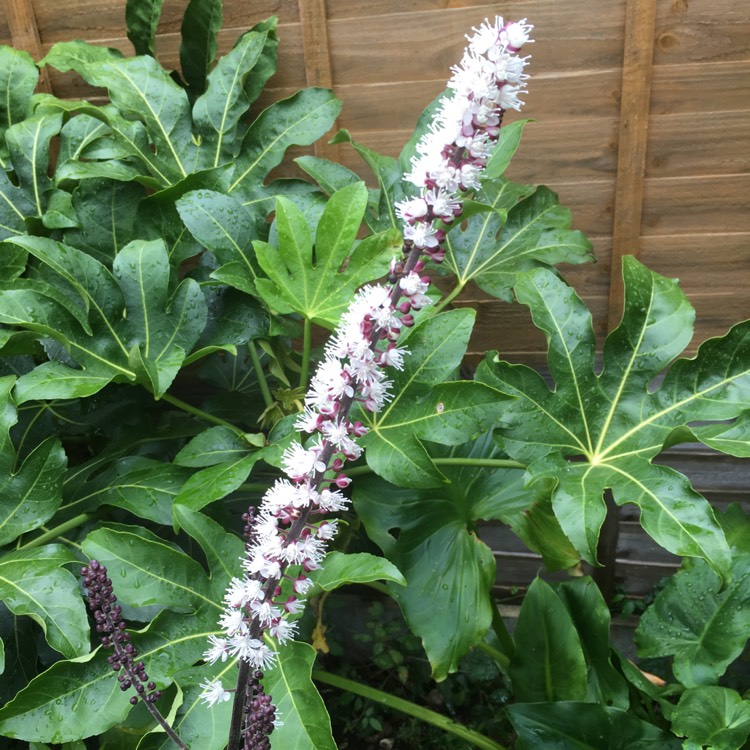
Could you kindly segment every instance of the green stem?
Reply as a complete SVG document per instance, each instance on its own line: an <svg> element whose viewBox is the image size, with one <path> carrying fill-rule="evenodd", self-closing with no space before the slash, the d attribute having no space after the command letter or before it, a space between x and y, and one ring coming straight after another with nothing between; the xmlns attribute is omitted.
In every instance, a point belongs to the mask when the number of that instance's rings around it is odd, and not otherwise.
<svg viewBox="0 0 750 750"><path fill-rule="evenodd" d="M269 388L268 384L254 341L248 341L248 350L258 381L264 403L267 408L273 405L274 401Z"/></svg>
<svg viewBox="0 0 750 750"><path fill-rule="evenodd" d="M466 283L458 281L457 286L444 298L438 303L430 308L431 312L435 314L439 313L457 297L462 291Z"/></svg>
<svg viewBox="0 0 750 750"><path fill-rule="evenodd" d="M228 428L239 435L243 434L241 430L230 423L199 408L191 405L168 393L164 393L160 399L184 411L205 421Z"/></svg>
<svg viewBox="0 0 750 750"><path fill-rule="evenodd" d="M501 671L505 674L507 674L510 659L503 653L497 649L494 648L485 642L480 642L474 645L479 650L484 652L492 658L497 664Z"/></svg>
<svg viewBox="0 0 750 750"><path fill-rule="evenodd" d="M516 461L508 459L468 458L460 458L453 457L449 458L432 458L433 463L438 466L477 467L503 469L527 469L526 465ZM363 465L346 470L347 476L352 477L366 475L374 472L369 466Z"/></svg>
<svg viewBox="0 0 750 750"><path fill-rule="evenodd" d="M508 750L504 746L481 734L436 712L366 685L320 670L315 669L312 674L314 680L345 690L416 718L454 735L475 746L484 750Z"/></svg>
<svg viewBox="0 0 750 750"><path fill-rule="evenodd" d="M47 531L39 536L20 546L18 549L30 549L38 547L48 542L58 538L63 534L83 524L96 516L92 513L84 513L74 517L63 523Z"/></svg>
<svg viewBox="0 0 750 750"><path fill-rule="evenodd" d="M311 321L305 317L304 321L303 338L303 344L302 359L299 384L301 390L306 390L308 381L310 362L312 340L311 333Z"/></svg>
<svg viewBox="0 0 750 750"><path fill-rule="evenodd" d="M499 608L493 600L492 605L493 611L492 628L500 644L501 649L506 661L505 668L507 668L507 664L514 654L515 648L514 642L500 613Z"/></svg>

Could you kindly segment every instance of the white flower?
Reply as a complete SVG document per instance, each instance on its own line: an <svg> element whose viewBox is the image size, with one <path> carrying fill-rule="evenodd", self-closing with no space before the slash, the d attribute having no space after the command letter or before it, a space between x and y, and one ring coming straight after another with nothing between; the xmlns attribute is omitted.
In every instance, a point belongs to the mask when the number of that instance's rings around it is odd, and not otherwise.
<svg viewBox="0 0 750 750"><path fill-rule="evenodd" d="M224 611L219 620L220 626L226 631L228 635L232 636L239 632L240 633L247 631L247 626L244 620L245 616L243 610L239 609Z"/></svg>
<svg viewBox="0 0 750 750"><path fill-rule="evenodd" d="M508 24L500 35L500 41L507 46L518 50L525 44L533 41L529 35L533 27L523 19L522 21Z"/></svg>
<svg viewBox="0 0 750 750"><path fill-rule="evenodd" d="M398 217L407 222L413 222L414 220L424 218L428 212L428 207L426 201L422 198L413 198L415 199L400 201L395 204L396 212Z"/></svg>
<svg viewBox="0 0 750 750"><path fill-rule="evenodd" d="M203 653L203 659L213 664L219 659L224 663L227 659L229 654L227 641L211 634L208 639L212 646Z"/></svg>
<svg viewBox="0 0 750 750"><path fill-rule="evenodd" d="M292 479L301 479L307 476L311 476L316 472L323 472L326 468L324 463L319 460L317 451L313 449L307 450L299 443L295 442L290 445L282 455L282 467L286 474Z"/></svg>
<svg viewBox="0 0 750 750"><path fill-rule="evenodd" d="M230 650L232 654L246 661L255 668L265 670L272 666L275 661L275 655L263 642L248 635L235 636L230 641Z"/></svg>
<svg viewBox="0 0 750 750"><path fill-rule="evenodd" d="M270 633L280 644L284 644L288 640L293 639L296 633L297 623L295 622L291 622L283 618L279 618L270 626Z"/></svg>
<svg viewBox="0 0 750 750"><path fill-rule="evenodd" d="M206 679L201 685L203 689L200 696L202 700L210 706L212 706L220 702L225 702L231 699L231 693L225 689L219 680L210 680Z"/></svg>

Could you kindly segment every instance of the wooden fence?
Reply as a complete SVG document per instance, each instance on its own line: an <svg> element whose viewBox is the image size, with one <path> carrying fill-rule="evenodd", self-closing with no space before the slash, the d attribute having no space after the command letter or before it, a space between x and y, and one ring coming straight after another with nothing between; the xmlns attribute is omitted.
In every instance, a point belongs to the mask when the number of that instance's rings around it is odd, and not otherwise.
<svg viewBox="0 0 750 750"><path fill-rule="evenodd" d="M306 85L332 86L345 105L337 125L349 129L356 139L386 154L398 155L423 107L442 90L450 68L460 57L465 34L487 16L526 17L535 25L526 116L534 118L510 173L515 180L549 184L573 211L574 225L592 238L598 262L562 270L592 309L599 338L617 323L621 302L620 259L632 253L657 272L678 277L697 311L696 334L688 351L694 351L699 342L750 316L750 50L750 8L736 0L509 0L498 4L452 0L226 0L220 51L226 51L241 32L270 14L279 16L279 71L273 79L265 101L283 97ZM80 38L133 53L124 31L124 0L3 0L7 9L0 19L0 43L11 43L41 57L55 41ZM512 361L544 363L545 339L532 325L526 310L473 291L461 299L479 310L472 352L495 348ZM670 560L648 545L631 517L622 515L619 547L611 550L634 593L639 593ZM718 503L742 497L743 472L737 463L721 458L720 470L706 473L695 483ZM157 42L163 64L177 66L180 22L186 0L166 0ZM62 97L102 97L72 75L51 71L42 85ZM334 157L363 174L365 169L351 149L320 144L317 152ZM699 472L705 464L702 453L676 452L673 460ZM493 542L500 558L519 554L498 537ZM508 567L509 582L527 580L532 559L518 576Z"/></svg>

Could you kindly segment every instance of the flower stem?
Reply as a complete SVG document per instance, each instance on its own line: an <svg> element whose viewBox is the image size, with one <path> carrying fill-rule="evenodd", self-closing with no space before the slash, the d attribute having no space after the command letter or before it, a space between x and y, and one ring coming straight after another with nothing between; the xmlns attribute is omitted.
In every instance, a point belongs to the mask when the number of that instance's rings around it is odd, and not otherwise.
<svg viewBox="0 0 750 750"><path fill-rule="evenodd" d="M484 750L508 750L504 746L485 736L449 718L429 709L358 682L353 681L325 671L315 669L312 674L314 680L361 696L392 709L406 714L437 727L442 730L452 734L473 745Z"/></svg>
<svg viewBox="0 0 750 750"><path fill-rule="evenodd" d="M248 342L248 350L258 381L264 403L267 408L273 405L274 401L261 363L255 343L252 340Z"/></svg>
<svg viewBox="0 0 750 750"><path fill-rule="evenodd" d="M229 429L238 434L243 434L241 430L230 423L199 408L191 405L168 393L164 393L161 397L162 400L198 418Z"/></svg>
<svg viewBox="0 0 750 750"><path fill-rule="evenodd" d="M238 750L240 742L244 715L245 697L247 690L247 685L251 667L249 663L244 659L238 659L239 667L237 681L237 688L233 705L230 726L227 750Z"/></svg>
<svg viewBox="0 0 750 750"><path fill-rule="evenodd" d="M303 346L299 385L301 390L307 390L309 372L312 340L311 333L311 321L307 318L304 319L303 340Z"/></svg>
<svg viewBox="0 0 750 750"><path fill-rule="evenodd" d="M83 524L87 521L95 517L95 514L89 513L83 513L72 518L53 528L24 544L20 545L17 549L30 549L38 547L58 538L63 534Z"/></svg>
<svg viewBox="0 0 750 750"><path fill-rule="evenodd" d="M449 458L432 458L433 463L438 466L475 467L501 469L527 469L526 465L516 461L508 459L472 458L451 457ZM347 476L352 477L366 475L374 472L368 465L364 465L347 469Z"/></svg>

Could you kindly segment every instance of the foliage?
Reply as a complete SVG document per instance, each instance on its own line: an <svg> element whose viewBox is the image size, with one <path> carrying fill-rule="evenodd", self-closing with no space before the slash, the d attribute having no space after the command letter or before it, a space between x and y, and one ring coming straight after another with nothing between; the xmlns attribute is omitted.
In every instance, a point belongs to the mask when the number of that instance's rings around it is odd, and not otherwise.
<svg viewBox="0 0 750 750"><path fill-rule="evenodd" d="M430 118L423 117L400 159L379 155L342 130L334 139L354 149L374 173L374 189L343 166L308 154L283 165L289 147L310 145L329 131L341 107L331 91L310 88L261 109L259 98L276 65L276 18L256 24L217 60L220 1L189 0L182 27L181 71L166 71L153 55L161 0L128 0L126 19L135 57L82 42L57 43L38 65L24 52L0 47L0 673L0 736L33 746L165 748L171 743L119 687L103 648L94 648L75 572L90 557L107 564L136 648L163 695L158 705L185 742L202 750L225 748L230 705L208 706L200 700L201 682L218 678L229 690L237 681L234 660L208 665L202 657L243 551L239 515L275 480L306 390L314 346L337 322L357 288L385 275L402 242L394 205L407 194L401 173ZM748 519L738 507L718 518L685 476L652 461L677 440L699 442L735 456L750 456L750 323L705 343L694 359L679 358L692 334L693 309L677 285L628 258L624 263L625 309L621 324L607 338L599 371L589 311L553 266L590 260L590 246L549 188L516 184L503 176L525 125L509 125L462 222L447 232L445 268L452 273L404 341L410 352L394 381L392 402L379 414L357 412L368 427L365 456L351 472L356 513L343 515L339 548L313 580L321 629L328 593L348 584L375 586L398 602L410 633L393 645L389 624L368 623L373 662L412 703L437 689L439 710L472 723L487 737L459 726L464 741L479 747L580 747L741 749L750 731L747 699L725 676L747 644L750 590ZM603 491L640 508L642 526L661 546L687 559L642 617L636 639L642 657L670 658L675 682L658 688L610 645L609 610L590 578L531 582L511 637L492 597L496 563L480 532L481 521L503 522L554 571L594 562L605 510ZM526 305L548 340L553 389L536 371L489 354L472 380L461 376L476 314L446 307L471 281L493 297ZM315 652L298 642L282 647L264 680L283 717L273 748L335 748L330 719L313 680ZM104 106L33 93L41 65L72 72L109 94ZM354 735L383 731L387 711L325 693L330 706L355 705ZM399 725L405 739L418 735L412 720ZM349 678L370 679L368 670L350 670L340 668Z"/></svg>

